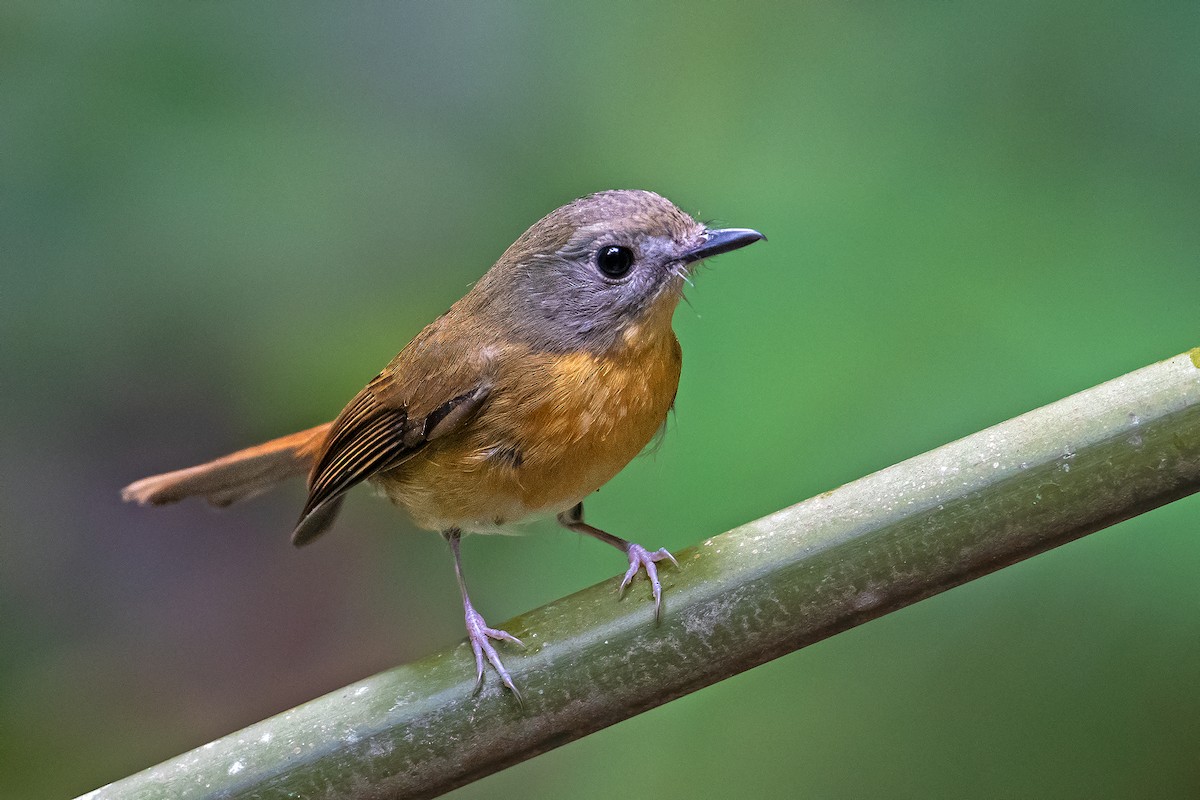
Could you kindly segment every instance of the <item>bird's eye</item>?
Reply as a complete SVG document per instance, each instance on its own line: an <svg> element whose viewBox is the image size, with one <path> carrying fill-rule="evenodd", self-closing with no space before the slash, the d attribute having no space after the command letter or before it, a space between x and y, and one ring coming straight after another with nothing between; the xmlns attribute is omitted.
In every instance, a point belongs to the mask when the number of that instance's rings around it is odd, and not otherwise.
<svg viewBox="0 0 1200 800"><path fill-rule="evenodd" d="M600 271L606 276L614 279L624 277L630 270L633 264L634 258L632 251L627 247L611 245L601 247L597 253L597 265Z"/></svg>

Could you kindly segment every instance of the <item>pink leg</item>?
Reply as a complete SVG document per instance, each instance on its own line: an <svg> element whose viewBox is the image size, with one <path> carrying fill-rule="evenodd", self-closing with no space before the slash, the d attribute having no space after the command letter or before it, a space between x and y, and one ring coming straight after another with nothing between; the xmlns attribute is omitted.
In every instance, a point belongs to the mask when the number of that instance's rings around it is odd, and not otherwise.
<svg viewBox="0 0 1200 800"><path fill-rule="evenodd" d="M678 568L678 563L669 551L664 548L652 552L638 544L630 542L596 528L583 522L583 510L581 502L570 510L558 515L558 521L565 527L573 531L591 536L620 549L627 555L630 565L618 589L623 594L639 571L645 571L647 577L650 582L655 603L655 620L661 620L661 587L656 562L668 560Z"/></svg>
<svg viewBox="0 0 1200 800"><path fill-rule="evenodd" d="M476 660L477 672L476 693L483 687L484 659L496 670L505 686L509 688L520 702L521 696L490 640L505 640L524 646L520 640L505 631L488 627L482 617L474 608L469 598L461 566L460 543L461 533L455 529L444 533L453 553L455 570L463 601L467 634Z"/></svg>

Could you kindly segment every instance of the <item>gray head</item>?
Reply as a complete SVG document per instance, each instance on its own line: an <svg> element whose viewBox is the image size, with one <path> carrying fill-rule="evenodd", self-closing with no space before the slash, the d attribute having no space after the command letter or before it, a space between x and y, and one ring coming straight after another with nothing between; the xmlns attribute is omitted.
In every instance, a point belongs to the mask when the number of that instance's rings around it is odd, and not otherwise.
<svg viewBox="0 0 1200 800"><path fill-rule="evenodd" d="M510 247L467 297L476 310L489 317L503 317L503 328L540 350L603 352L611 347L628 326L659 315L667 325L688 274L696 261L750 244L765 237L751 229L709 229L662 197L649 191L613 190L586 196L555 210L533 225Z"/></svg>

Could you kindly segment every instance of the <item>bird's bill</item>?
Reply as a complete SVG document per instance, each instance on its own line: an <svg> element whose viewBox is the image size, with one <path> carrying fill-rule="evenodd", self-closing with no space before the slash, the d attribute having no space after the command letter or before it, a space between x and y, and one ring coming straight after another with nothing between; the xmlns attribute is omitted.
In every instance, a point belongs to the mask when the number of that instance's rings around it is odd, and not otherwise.
<svg viewBox="0 0 1200 800"><path fill-rule="evenodd" d="M692 263L710 257L744 247L757 241L767 239L764 235L752 229L730 228L709 230L705 232L703 240L700 245L691 249L684 254L683 259L685 263Z"/></svg>

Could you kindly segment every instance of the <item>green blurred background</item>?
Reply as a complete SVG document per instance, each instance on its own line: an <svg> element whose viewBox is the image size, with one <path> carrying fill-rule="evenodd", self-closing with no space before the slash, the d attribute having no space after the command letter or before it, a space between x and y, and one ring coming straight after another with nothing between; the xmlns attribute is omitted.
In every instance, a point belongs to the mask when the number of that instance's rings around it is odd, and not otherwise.
<svg viewBox="0 0 1200 800"><path fill-rule="evenodd" d="M675 420L659 453L638 460L588 504L590 521L648 544L678 548L984 427L1200 343L1200 4L1186 3L633 3L584 10L557 3L303 6L8 4L0 14L0 367L4 421L0 459L0 798L56 798L87 791L351 681L462 639L462 621L447 548L365 491L355 492L335 533L298 552L286 540L303 494L299 485L219 514L195 501L155 512L119 504L118 488L139 476L192 463L326 419L538 217L575 196L609 187L656 189L701 218L763 230L771 241L714 262L676 315L686 361ZM1193 497L864 626L460 790L454 797L1068 797L1197 796L1200 792L1200 498ZM493 623L621 571L612 550L546 525L523 537L471 537L464 550L475 599Z"/></svg>

